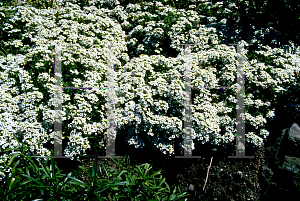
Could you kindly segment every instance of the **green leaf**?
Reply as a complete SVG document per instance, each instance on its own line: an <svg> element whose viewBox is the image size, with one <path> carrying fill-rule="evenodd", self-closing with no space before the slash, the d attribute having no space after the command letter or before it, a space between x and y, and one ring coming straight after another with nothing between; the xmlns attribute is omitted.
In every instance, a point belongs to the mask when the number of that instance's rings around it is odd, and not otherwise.
<svg viewBox="0 0 300 201"><path fill-rule="evenodd" d="M19 153L14 153L16 154L11 154L13 155L10 159L8 163L8 166L10 166L12 162L17 155L19 155Z"/></svg>
<svg viewBox="0 0 300 201"><path fill-rule="evenodd" d="M47 177L51 179L52 181L52 178L49 174L49 169L46 167L45 166L40 160L39 163L41 165L43 170Z"/></svg>
<svg viewBox="0 0 300 201"><path fill-rule="evenodd" d="M11 174L11 176L6 178L9 178L7 179L7 183L9 183L9 187L8 190L14 189L13 188L16 184L17 181L12 181L13 177L14 179L15 174L15 170L17 166L19 163L19 162L18 160L12 169Z"/></svg>
<svg viewBox="0 0 300 201"><path fill-rule="evenodd" d="M70 182L70 183L82 186L87 187L91 187L89 186L80 180L76 178L69 176L67 177L73 180L71 181Z"/></svg>
<svg viewBox="0 0 300 201"><path fill-rule="evenodd" d="M35 179L31 177L24 174L22 174L23 176L36 183L41 185L42 187L43 185L44 184Z"/></svg>
<svg viewBox="0 0 300 201"><path fill-rule="evenodd" d="M5 58L7 56L7 52L2 48L1 49L5 51L0 51L0 52Z"/></svg>
<svg viewBox="0 0 300 201"><path fill-rule="evenodd" d="M161 174L161 170L155 172L148 178L153 178L158 175Z"/></svg>

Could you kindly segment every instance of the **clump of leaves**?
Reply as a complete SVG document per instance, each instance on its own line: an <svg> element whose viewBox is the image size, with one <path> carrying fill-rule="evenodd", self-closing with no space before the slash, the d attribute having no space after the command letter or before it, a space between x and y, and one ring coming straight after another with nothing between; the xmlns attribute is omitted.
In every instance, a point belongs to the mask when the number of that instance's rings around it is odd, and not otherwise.
<svg viewBox="0 0 300 201"><path fill-rule="evenodd" d="M178 200L189 196L186 192L183 193L176 185L172 190L161 175L161 170L154 172L150 171L152 168L148 163L134 166L125 163L126 158L121 162L116 160L111 157L114 162L121 168L121 172L111 167L105 167L102 163L102 167L97 165L98 154L95 155L95 162L92 167L91 173L86 167L80 166L78 170L70 172L67 174L62 174L55 162L53 157L49 160L49 156L45 162L35 161L31 158L42 158L42 156L29 156L25 153L28 148L24 144L20 145L18 138L14 135L14 137L18 142L20 148L14 150L11 158L6 166L13 166L10 174L5 177L6 181L2 182L0 186L2 197L6 200L31 200L35 199L54 200L75 200L79 198L85 200L91 200L95 199L102 200L121 200L125 198L127 200ZM85 170L89 178L87 184L80 180L78 173L81 170ZM3 152L11 151L11 149L7 149Z"/></svg>

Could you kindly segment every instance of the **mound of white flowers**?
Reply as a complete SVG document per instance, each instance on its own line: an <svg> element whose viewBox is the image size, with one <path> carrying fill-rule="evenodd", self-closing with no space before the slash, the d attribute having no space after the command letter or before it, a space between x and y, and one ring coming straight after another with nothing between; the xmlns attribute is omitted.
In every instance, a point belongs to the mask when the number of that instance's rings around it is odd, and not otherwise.
<svg viewBox="0 0 300 201"><path fill-rule="evenodd" d="M126 9L118 5L118 1L113 1L111 5L116 5L113 9L99 8L92 6L81 8L74 3L65 2L64 6L58 9L38 9L28 6L21 6L14 8L0 8L1 21L9 18L3 29L10 34L15 34L16 38L5 42L6 48L20 49L20 53L14 55L0 56L0 133L0 150L19 147L12 134L18 136L21 142L31 146L30 150L42 156L50 156L50 151L42 145L48 142L54 143L53 137L55 80L54 75L48 71L54 67L55 46L60 43L62 50L62 78L63 86L92 86L92 89L79 90L73 89L63 89L62 111L63 129L63 136L69 138L69 144L64 150L64 155L73 159L90 148L89 138L97 136L100 145L106 138L107 120L106 116L107 78L107 59L110 53L114 54L116 95L115 112L116 131L121 131L125 125L130 125L127 142L138 148L144 147L146 142L152 142L153 147L159 149L165 154L174 155L174 146L184 147L183 141L179 144L174 143L176 139L182 139L183 132L185 81L184 75L186 58L182 46L176 45L182 43L200 43L193 47L190 55L192 78L191 86L196 86L200 88L193 91L195 97L192 101L193 125L192 138L199 142L225 146L235 140L236 128L237 86L236 82L237 70L236 48L232 46L221 44L215 28L208 28L200 24L201 18L197 13L165 7L160 3L148 3L158 14L147 13L140 5L129 4ZM280 49L261 46L261 51L256 52L258 59L248 60L244 63L246 83L245 103L246 141L259 147L270 133L263 127L275 114L269 98L281 94L289 86L295 84L295 73L300 71L299 49L293 54L286 54ZM162 40L164 34L168 34L173 48L181 53L175 57L167 57L159 54L163 51ZM0 162L5 163L11 156L2 153ZM16 13L12 16L6 16L4 9L10 9ZM229 86L233 89L220 90L212 88L218 86ZM170 24L166 24L165 16L173 16ZM127 47L136 47L136 52L128 52ZM147 15L143 22L139 20L139 16ZM111 42L113 46L111 53L109 49ZM265 91L269 96L261 96ZM241 41L246 47L248 42ZM264 63L261 58L268 58ZM247 57L247 49L243 54Z"/></svg>

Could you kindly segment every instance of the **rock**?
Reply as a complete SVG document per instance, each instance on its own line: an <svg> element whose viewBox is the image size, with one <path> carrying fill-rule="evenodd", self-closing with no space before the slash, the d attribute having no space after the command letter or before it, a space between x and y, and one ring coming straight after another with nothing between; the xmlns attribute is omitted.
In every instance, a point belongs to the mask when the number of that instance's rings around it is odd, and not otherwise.
<svg viewBox="0 0 300 201"><path fill-rule="evenodd" d="M190 191L194 191L194 186L191 184L190 183L189 190Z"/></svg>
<svg viewBox="0 0 300 201"><path fill-rule="evenodd" d="M285 143L287 148L288 146L289 148L285 150L281 150L287 155L298 157L300 157L300 128L297 124L293 124L291 128L290 127L289 135L287 135L287 139Z"/></svg>
<svg viewBox="0 0 300 201"><path fill-rule="evenodd" d="M265 160L266 164L261 167L259 173L259 182L261 189L261 200L279 200L283 197L288 200L296 200L300 195L299 183L300 181L299 177L300 171L300 128L297 123L293 123L293 124L286 128L281 130L279 129L276 134L274 128L272 135L277 136L272 141L268 143L270 145L265 147Z"/></svg>
<svg viewBox="0 0 300 201"><path fill-rule="evenodd" d="M240 171L238 171L237 174L239 178L242 178L243 177L243 173Z"/></svg>
<svg viewBox="0 0 300 201"><path fill-rule="evenodd" d="M194 185L190 184L188 190L189 193L195 198L196 197L196 193Z"/></svg>

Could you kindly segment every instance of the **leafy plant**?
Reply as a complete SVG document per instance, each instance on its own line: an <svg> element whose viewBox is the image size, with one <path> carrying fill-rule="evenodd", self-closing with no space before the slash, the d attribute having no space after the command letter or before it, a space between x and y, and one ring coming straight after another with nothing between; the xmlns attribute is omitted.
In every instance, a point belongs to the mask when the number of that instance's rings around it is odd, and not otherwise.
<svg viewBox="0 0 300 201"><path fill-rule="evenodd" d="M164 179L161 174L161 170L155 172L151 172L152 167L147 163L140 165L135 165L125 164L126 156L123 161L117 161L114 158L110 157L121 169L121 171L111 167L106 168L104 165L97 167L97 160L98 156L96 153L95 161L92 167L91 173L86 167L80 166L79 168L87 172L87 173L91 179L89 184L78 183L78 185L84 185L88 192L93 192L86 194L88 199L101 198L110 197L117 200L121 198L126 198L126 200L177 200L182 198L187 197L187 193L182 193L179 187L177 188L171 189ZM100 175L96 175L99 169Z"/></svg>
<svg viewBox="0 0 300 201"><path fill-rule="evenodd" d="M151 172L152 167L147 163L133 167L125 163L126 157L123 162L118 162L112 158L122 170L122 172L110 167L106 168L104 165L97 167L98 154L96 152L95 160L91 172L85 167L81 166L78 170L63 175L55 163L54 158L51 158L49 164L49 158L44 162L38 161L38 165L32 158L43 158L40 156L29 156L25 154L27 148L22 144L19 149L14 149L19 153L14 153L6 166L13 166L10 174L6 177L6 181L1 183L1 194L5 200L31 200L35 199L48 200L73 200L77 199L92 200L124 200L124 198L127 200L179 200L189 195L178 188L171 189L162 176L161 171ZM76 177L81 169L87 172L90 178L89 183L85 183ZM8 149L3 152L9 152L12 149ZM20 142L14 134L15 139Z"/></svg>
<svg viewBox="0 0 300 201"><path fill-rule="evenodd" d="M46 9L50 7L51 8L58 8L57 1L58 0L49 0L51 1L47 0L26 0L26 4L28 4L36 8L41 9ZM6 5L10 5L15 6L20 5L20 1L18 0L15 0L11 1L5 1Z"/></svg>
<svg viewBox="0 0 300 201"><path fill-rule="evenodd" d="M35 161L31 159L33 157L38 158L42 158L42 156L29 156L25 153L28 148L23 144L17 149L14 150L19 152L18 153L14 153L7 165L8 167L14 165L10 173L6 178L6 181L1 183L1 193L6 200L20 200L37 199L58 200L63 197L75 198L75 191L71 187L70 181L75 178L71 177L72 173L71 172L67 175L65 174L61 174L60 171L55 163L52 157L49 165L49 159L48 157L45 163L39 161ZM10 151L12 149L7 149L3 151L6 152ZM20 143L16 136L14 135L15 139Z"/></svg>

